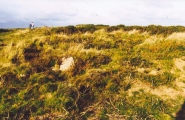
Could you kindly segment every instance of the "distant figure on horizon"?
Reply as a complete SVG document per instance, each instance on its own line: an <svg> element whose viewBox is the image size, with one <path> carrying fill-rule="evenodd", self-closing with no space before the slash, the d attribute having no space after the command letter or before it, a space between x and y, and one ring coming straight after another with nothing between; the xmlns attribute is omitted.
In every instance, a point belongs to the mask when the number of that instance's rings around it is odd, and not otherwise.
<svg viewBox="0 0 185 120"><path fill-rule="evenodd" d="M34 29L34 23L32 21L29 26L30 29Z"/></svg>

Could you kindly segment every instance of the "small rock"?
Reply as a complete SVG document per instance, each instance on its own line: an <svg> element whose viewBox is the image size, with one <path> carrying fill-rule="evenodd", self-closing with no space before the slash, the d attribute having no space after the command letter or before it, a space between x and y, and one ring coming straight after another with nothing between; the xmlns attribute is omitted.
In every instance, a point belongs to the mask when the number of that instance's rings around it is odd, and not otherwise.
<svg viewBox="0 0 185 120"><path fill-rule="evenodd" d="M20 74L21 79L22 78L26 76L25 74Z"/></svg>
<svg viewBox="0 0 185 120"><path fill-rule="evenodd" d="M69 57L69 58L64 59L66 58L62 58L62 64L60 65L60 69L61 71L65 71L71 69L72 68L74 64L74 60L73 57Z"/></svg>
<svg viewBox="0 0 185 120"><path fill-rule="evenodd" d="M158 75L159 71L155 70L153 70L147 74L151 75L155 75L154 76Z"/></svg>
<svg viewBox="0 0 185 120"><path fill-rule="evenodd" d="M146 68L139 68L136 70L140 73L144 73L145 69Z"/></svg>

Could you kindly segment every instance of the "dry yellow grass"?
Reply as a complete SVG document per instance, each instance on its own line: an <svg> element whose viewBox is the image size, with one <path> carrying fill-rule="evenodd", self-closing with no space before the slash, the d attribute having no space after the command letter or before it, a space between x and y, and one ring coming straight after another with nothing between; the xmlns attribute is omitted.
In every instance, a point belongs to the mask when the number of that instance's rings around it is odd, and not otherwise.
<svg viewBox="0 0 185 120"><path fill-rule="evenodd" d="M18 30L13 34L16 35L18 35L16 36L27 33L31 30L27 29L22 29L24 30Z"/></svg>
<svg viewBox="0 0 185 120"><path fill-rule="evenodd" d="M134 34L138 34L139 32L139 30L133 29L135 30L128 31L128 33L129 35Z"/></svg>
<svg viewBox="0 0 185 120"><path fill-rule="evenodd" d="M169 40L173 40L184 41L185 39L185 32L181 32L179 33L174 33L170 35L165 39Z"/></svg>

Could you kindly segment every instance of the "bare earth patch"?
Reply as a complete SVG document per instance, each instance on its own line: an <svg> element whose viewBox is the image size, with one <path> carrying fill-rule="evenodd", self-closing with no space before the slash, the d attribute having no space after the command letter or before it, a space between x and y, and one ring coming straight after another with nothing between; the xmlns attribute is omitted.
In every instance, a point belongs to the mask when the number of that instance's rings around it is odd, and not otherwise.
<svg viewBox="0 0 185 120"><path fill-rule="evenodd" d="M182 73L184 70L183 68L185 67L185 61L183 59L179 58L175 58L174 61L175 66L179 69L181 70Z"/></svg>
<svg viewBox="0 0 185 120"><path fill-rule="evenodd" d="M180 70L180 77L177 78L174 84L175 88L164 86L160 86L156 88L153 88L149 83L145 83L145 82L139 80L135 81L134 82L132 87L129 91L129 95L132 96L132 93L135 91L144 90L144 91L152 94L161 97L161 99L165 100L167 99L171 99L175 100L179 96L185 97L185 83L182 81L185 80L185 69L184 71L185 64L185 60L184 62L183 58L175 58L174 61L175 68ZM142 68L138 69L138 73L139 72L143 73L144 71L144 69L140 69ZM155 75L159 73L155 72Z"/></svg>
<svg viewBox="0 0 185 120"><path fill-rule="evenodd" d="M156 87L158 88L153 88L150 84L142 82L142 81L137 80L133 85L132 89L129 90L129 95L132 96L132 93L135 91L143 90L148 93L159 96L160 97L162 97L160 98L164 100L169 99L174 99L175 101L176 97L179 97L177 96L182 95L182 91L175 90L175 89L164 86ZM185 98L185 95L184 96Z"/></svg>

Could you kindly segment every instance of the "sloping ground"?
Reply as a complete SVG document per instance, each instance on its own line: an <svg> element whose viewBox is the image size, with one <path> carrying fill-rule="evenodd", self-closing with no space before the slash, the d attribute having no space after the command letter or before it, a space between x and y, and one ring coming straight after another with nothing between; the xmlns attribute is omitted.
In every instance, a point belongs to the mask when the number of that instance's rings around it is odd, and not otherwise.
<svg viewBox="0 0 185 120"><path fill-rule="evenodd" d="M175 83L178 87L180 91L181 89L181 95L184 96L185 96L185 71L184 67L185 69L185 64L184 57L180 58L178 58L174 59L174 63L176 67L180 70L180 75L178 79L177 79Z"/></svg>
<svg viewBox="0 0 185 120"><path fill-rule="evenodd" d="M179 74L179 76L175 81L173 86L171 87L164 86L160 86L156 88L154 88L149 84L144 83L141 81L133 81L134 85L134 87L133 88L129 90L131 94L132 93L134 92L132 91L137 91L141 89L145 90L145 91L158 96L165 100L168 99L174 99L174 100L178 98L176 97L182 96L180 97L185 97L185 80L184 82L185 74L185 69L184 71L185 65L185 61L183 59L184 57L180 58L174 58L173 63L174 61L174 66L172 70L172 72L174 72L173 70L180 70L178 74ZM160 72L156 70L151 70L148 74L154 75L155 77L155 75L160 74ZM143 73L145 70L145 68L138 68L138 72L139 72Z"/></svg>
<svg viewBox="0 0 185 120"><path fill-rule="evenodd" d="M141 120L145 119L152 120L174 120L184 101L185 95L185 61L183 56L185 56L185 42L177 37L173 34L168 37L157 35L152 36L145 32L142 33L136 30L131 31L117 30L109 32L105 29L95 30L84 33L82 31L71 33L75 27L70 27L70 30L61 28L49 28L45 27L32 30L26 29L11 31L5 34L0 34L0 38L5 45L0 52L0 119L80 119L106 119L116 119L125 120L136 119ZM72 58L72 68L70 63L70 69L60 70L60 66L64 65L64 58ZM181 37L185 33L179 33Z"/></svg>

